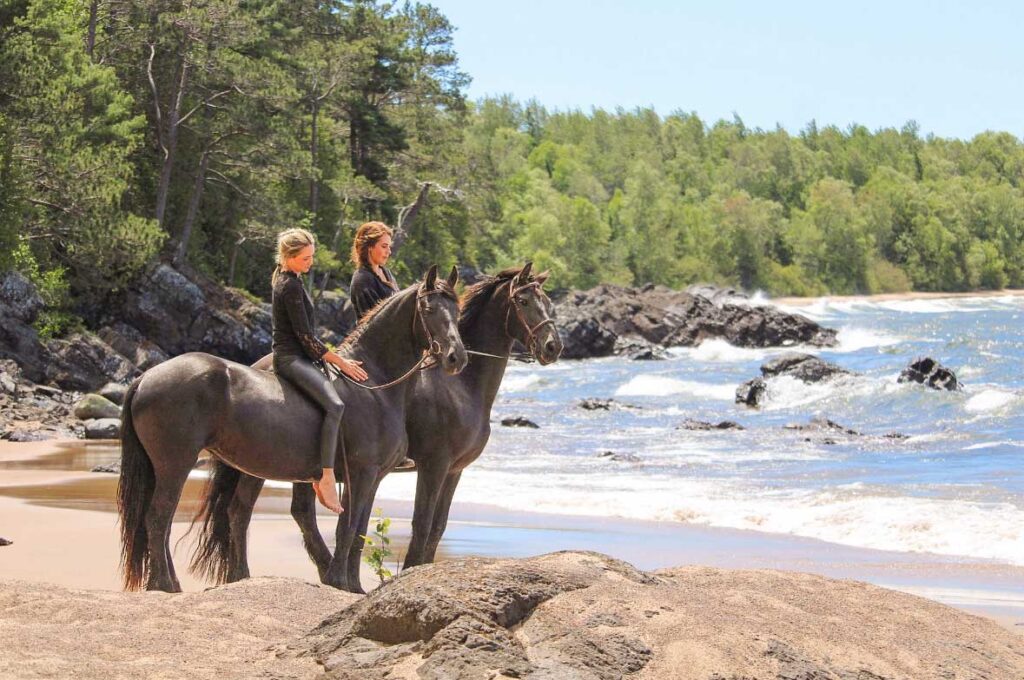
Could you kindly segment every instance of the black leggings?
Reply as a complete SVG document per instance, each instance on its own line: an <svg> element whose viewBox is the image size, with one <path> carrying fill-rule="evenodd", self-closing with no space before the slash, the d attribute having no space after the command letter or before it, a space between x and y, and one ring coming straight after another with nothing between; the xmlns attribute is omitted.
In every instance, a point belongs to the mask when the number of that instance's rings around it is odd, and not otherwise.
<svg viewBox="0 0 1024 680"><path fill-rule="evenodd" d="M286 378L300 389L305 394L319 404L324 411L324 418L321 429L320 450L321 467L326 468L335 468L336 452L339 448L343 449L345 443L339 437L340 424L344 411L344 405L331 382L313 363L304 357L275 355L273 361L274 369L277 374Z"/></svg>

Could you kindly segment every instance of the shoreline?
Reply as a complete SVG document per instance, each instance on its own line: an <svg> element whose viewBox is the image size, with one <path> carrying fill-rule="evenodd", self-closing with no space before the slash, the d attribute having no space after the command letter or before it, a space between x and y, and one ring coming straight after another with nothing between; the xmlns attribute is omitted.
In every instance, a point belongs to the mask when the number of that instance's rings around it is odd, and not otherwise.
<svg viewBox="0 0 1024 680"><path fill-rule="evenodd" d="M605 553L646 570L692 565L737 569L764 569L811 573L833 578L852 579L914 594L992 619L1024 636L1024 567L927 554L893 552L847 547L807 538L666 522L509 511L498 507L455 502L437 561L472 555L486 557L525 557L563 550L589 550ZM116 442L71 440L62 442L0 443L0 516L5 519L0 536L14 541L14 545L0 548L0 573L6 578L45 582L72 588L121 590L117 566L120 549L113 498L118 476L88 471L93 465L109 461L116 448ZM317 572L306 556L299 532L289 514L290 492L285 489L266 488L255 508L249 540L249 559L252 576L291 576L317 583ZM191 541L182 541L195 508L194 498L204 483L196 474L190 480L171 535L177 572L186 591L203 590L211 585L186 573ZM378 500L374 507L392 519L392 570L405 551L411 530L411 502ZM328 543L333 544L334 518L326 513L318 515L318 524ZM364 564L363 583L368 590L376 585L376 578Z"/></svg>
<svg viewBox="0 0 1024 680"><path fill-rule="evenodd" d="M882 293L866 295L828 295L808 297L788 296L767 298L767 303L790 306L805 306L819 301L842 302L877 302L911 300L961 299L972 298L1024 297L1024 289L1003 289L999 290L982 290L971 292L925 292Z"/></svg>

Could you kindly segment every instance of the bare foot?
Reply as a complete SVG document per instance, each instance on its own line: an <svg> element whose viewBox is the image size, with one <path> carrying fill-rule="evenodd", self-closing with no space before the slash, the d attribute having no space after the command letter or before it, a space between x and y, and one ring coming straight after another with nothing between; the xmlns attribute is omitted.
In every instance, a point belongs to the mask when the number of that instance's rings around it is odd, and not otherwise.
<svg viewBox="0 0 1024 680"><path fill-rule="evenodd" d="M313 482L313 487L321 504L336 514L341 514L343 511L338 494L336 481L333 469L324 467L322 476L320 480Z"/></svg>

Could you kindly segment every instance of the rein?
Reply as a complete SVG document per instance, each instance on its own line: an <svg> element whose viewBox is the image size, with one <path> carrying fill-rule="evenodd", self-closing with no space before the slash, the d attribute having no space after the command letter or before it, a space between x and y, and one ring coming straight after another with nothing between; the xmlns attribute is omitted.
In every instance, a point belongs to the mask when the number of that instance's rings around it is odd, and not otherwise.
<svg viewBox="0 0 1024 680"><path fill-rule="evenodd" d="M417 292L416 304L413 325L414 335L416 324L415 318L419 319L428 342L428 348L424 350L423 354L419 361L401 376L384 384L371 386L355 380L346 375L337 367L332 364L325 364L329 371L346 380L351 384L366 390L373 391L385 389L398 385L412 377L418 371L433 368L437 363L437 357L441 354L442 350L440 343L433 337L420 310L420 301L434 294L442 293L444 291L436 289Z"/></svg>

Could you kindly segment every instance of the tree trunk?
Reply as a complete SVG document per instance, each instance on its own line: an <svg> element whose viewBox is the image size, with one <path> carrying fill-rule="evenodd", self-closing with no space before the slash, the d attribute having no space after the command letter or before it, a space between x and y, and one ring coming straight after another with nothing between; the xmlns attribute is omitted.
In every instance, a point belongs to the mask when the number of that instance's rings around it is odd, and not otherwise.
<svg viewBox="0 0 1024 680"><path fill-rule="evenodd" d="M393 238L393 250L397 251L401 246L408 234L407 229L412 224L421 208L425 203L430 190L432 186L432 182L424 182L416 199L411 205L407 206L400 211L398 224L396 224L395 232Z"/></svg>
<svg viewBox="0 0 1024 680"><path fill-rule="evenodd" d="M175 158L178 136L182 102L187 84L189 67L187 59L183 54L181 64L181 72L176 93L174 94L173 103L167 117L166 142L162 167L157 191L156 218L159 227L164 227L164 220L170 185L171 176ZM188 49L183 44L182 49ZM160 106L159 100L155 105Z"/></svg>
<svg viewBox="0 0 1024 680"><path fill-rule="evenodd" d="M205 177L209 162L210 153L209 149L205 149L202 154L196 175L184 225L182 229L180 240L173 260L176 264L187 260L187 250L193 227L200 205L205 186Z"/></svg>
<svg viewBox="0 0 1024 680"><path fill-rule="evenodd" d="M234 287L235 272L237 257L239 250L246 239L244 236L235 239L230 258L228 275L227 280L229 287Z"/></svg>
<svg viewBox="0 0 1024 680"><path fill-rule="evenodd" d="M313 98L312 102L311 119L311 140L310 149L311 155L312 175L310 185L310 205L309 209L312 216L312 225L316 226L318 213L319 193L318 148L318 117L320 106L319 99Z"/></svg>
<svg viewBox="0 0 1024 680"><path fill-rule="evenodd" d="M96 30L99 0L92 0L90 7L89 22L87 31L86 48L87 53L91 59L94 52Z"/></svg>

